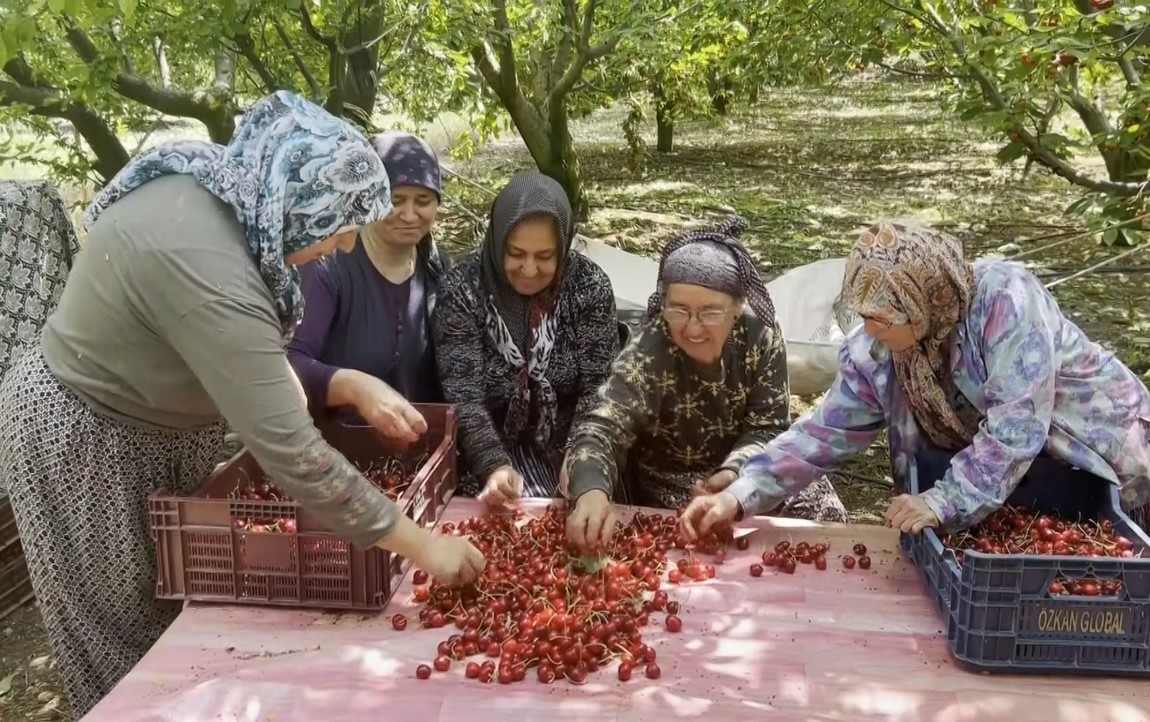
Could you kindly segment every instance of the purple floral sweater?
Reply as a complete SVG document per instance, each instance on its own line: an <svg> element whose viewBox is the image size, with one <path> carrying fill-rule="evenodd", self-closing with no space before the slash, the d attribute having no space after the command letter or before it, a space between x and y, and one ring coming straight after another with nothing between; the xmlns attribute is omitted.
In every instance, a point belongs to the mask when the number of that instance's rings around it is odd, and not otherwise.
<svg viewBox="0 0 1150 722"><path fill-rule="evenodd" d="M984 418L971 445L954 456L945 478L921 495L948 531L975 525L1003 504L1040 452L1119 485L1124 506L1128 509L1150 502L1150 394L1140 380L1111 353L1092 341L1066 317L1038 279L1018 263L984 259L975 263L977 286L966 321L958 327L951 348L950 367L958 389L978 408ZM859 330L849 335L839 353L840 371L819 407L773 440L762 453L750 459L730 488L748 515L763 512L869 447L884 427L888 427L893 473L906 481L914 454L921 445L920 435L895 374L889 350Z"/></svg>

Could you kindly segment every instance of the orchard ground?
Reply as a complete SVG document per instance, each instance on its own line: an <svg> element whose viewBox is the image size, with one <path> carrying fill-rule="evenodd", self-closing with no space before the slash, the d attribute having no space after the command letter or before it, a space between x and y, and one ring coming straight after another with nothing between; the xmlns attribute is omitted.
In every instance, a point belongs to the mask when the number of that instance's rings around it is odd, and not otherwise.
<svg viewBox="0 0 1150 722"><path fill-rule="evenodd" d="M917 84L859 82L832 90L777 90L766 94L762 105L727 117L679 123L674 154L655 154L653 123L648 124L646 170L634 176L621 129L626 109L607 110L573 124L583 172L594 211L585 233L639 253L656 254L662 241L687 226L722 217L729 208L743 214L751 224L745 239L767 274L774 275L821 258L845 255L857 231L877 218L917 219L958 235L967 245L969 255L1023 253L1045 281L1060 279L1124 250L1103 248L1092 237L1074 239L1083 229L1061 211L1080 194L1077 188L1037 168L1024 176L1021 163L1003 168L993 158L999 146L984 130L957 122L938 108L936 87ZM1147 286L1147 255L1140 252L1101 271L1060 283L1052 290L1067 313L1095 339L1109 347L1142 375L1150 366L1150 309L1139 301ZM0 720L69 719L66 696L55 672L36 608L31 605L0 623L0 681ZM516 171L533 166L518 136L511 132L467 161L449 161L446 195L482 216L495 192ZM879 523L891 491L888 463L882 441L832 479L856 523ZM444 209L440 238L454 251L462 250L470 218L451 202ZM431 125L426 135L437 144L464 126L455 118ZM793 398L795 415L809 409L814 399ZM34 177L28 169L3 169L0 176Z"/></svg>

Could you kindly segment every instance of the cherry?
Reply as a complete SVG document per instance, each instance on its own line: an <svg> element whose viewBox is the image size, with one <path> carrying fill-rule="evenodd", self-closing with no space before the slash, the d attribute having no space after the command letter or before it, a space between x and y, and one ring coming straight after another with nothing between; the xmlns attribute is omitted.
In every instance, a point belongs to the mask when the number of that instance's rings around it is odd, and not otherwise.
<svg viewBox="0 0 1150 722"><path fill-rule="evenodd" d="M867 554L867 547L862 543L856 543L853 547L852 552L857 556L863 556Z"/></svg>
<svg viewBox="0 0 1150 722"><path fill-rule="evenodd" d="M441 655L436 657L433 663L434 669L440 672L444 672L448 671L451 665L451 658L445 655Z"/></svg>
<svg viewBox="0 0 1150 722"><path fill-rule="evenodd" d="M424 586L416 586L412 592L414 600L419 603L424 603L430 598L430 594L428 588Z"/></svg>
<svg viewBox="0 0 1150 722"><path fill-rule="evenodd" d="M422 680L426 680L430 678L432 670L427 664L422 664L416 667L416 675L417 679Z"/></svg>
<svg viewBox="0 0 1150 722"><path fill-rule="evenodd" d="M647 665L645 669L645 675L647 678L652 680L660 678L661 674L661 669L656 663L652 662Z"/></svg>
<svg viewBox="0 0 1150 722"><path fill-rule="evenodd" d="M780 555L786 553L790 547L790 543L784 540L777 543L774 548L775 554Z"/></svg>
<svg viewBox="0 0 1150 722"><path fill-rule="evenodd" d="M677 569L673 569L668 572L668 581L673 584L679 584L682 580L682 573Z"/></svg>
<svg viewBox="0 0 1150 722"><path fill-rule="evenodd" d="M617 674L619 681L628 681L632 679L633 669L633 663L626 661L624 661L619 664Z"/></svg>
<svg viewBox="0 0 1150 722"><path fill-rule="evenodd" d="M859 568L865 570L870 569L871 565L871 560L869 556L865 556L858 557L858 564Z"/></svg>
<svg viewBox="0 0 1150 722"><path fill-rule="evenodd" d="M776 552L768 551L763 553L761 558L763 563L766 567L774 567L776 563Z"/></svg>
<svg viewBox="0 0 1150 722"><path fill-rule="evenodd" d="M669 615L675 615L679 613L680 609L680 603L677 601L669 601L666 605L666 610Z"/></svg>
<svg viewBox="0 0 1150 722"><path fill-rule="evenodd" d="M816 569L822 571L827 569L827 563L825 557L820 555L814 558L814 565Z"/></svg>
<svg viewBox="0 0 1150 722"><path fill-rule="evenodd" d="M417 585L422 585L427 583L429 578L427 573L420 569L414 571L412 579L413 583Z"/></svg>
<svg viewBox="0 0 1150 722"><path fill-rule="evenodd" d="M846 569L853 569L856 563L854 557L848 556L842 556L842 566Z"/></svg>
<svg viewBox="0 0 1150 722"><path fill-rule="evenodd" d="M393 628L397 631L402 631L406 629L407 625L407 620L405 616L401 614L397 614L392 617L391 621Z"/></svg>
<svg viewBox="0 0 1150 722"><path fill-rule="evenodd" d="M763 565L757 564L752 564L750 567L750 575L753 577L761 577L764 571Z"/></svg>
<svg viewBox="0 0 1150 722"><path fill-rule="evenodd" d="M297 521L294 519L285 519L281 521L280 528L283 533L293 534L297 532Z"/></svg>
<svg viewBox="0 0 1150 722"><path fill-rule="evenodd" d="M672 614L665 619L665 626L668 631L674 633L680 632L682 629L682 622L681 618Z"/></svg>
<svg viewBox="0 0 1150 722"><path fill-rule="evenodd" d="M794 558L786 558L783 563L781 569L784 573L789 574L794 574L796 570L796 564Z"/></svg>
<svg viewBox="0 0 1150 722"><path fill-rule="evenodd" d="M750 543L749 536L744 536L738 538L735 543L737 550L744 551L749 549Z"/></svg>
<svg viewBox="0 0 1150 722"><path fill-rule="evenodd" d="M478 679L481 672L481 666L475 662L470 662L466 665L465 672L466 678L473 679Z"/></svg>

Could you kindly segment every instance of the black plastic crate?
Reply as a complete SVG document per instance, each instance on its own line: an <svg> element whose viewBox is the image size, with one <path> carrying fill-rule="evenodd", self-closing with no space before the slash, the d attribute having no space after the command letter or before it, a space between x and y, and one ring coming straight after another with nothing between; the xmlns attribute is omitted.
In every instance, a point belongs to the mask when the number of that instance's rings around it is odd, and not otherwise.
<svg viewBox="0 0 1150 722"><path fill-rule="evenodd" d="M948 623L948 646L955 659L968 670L991 673L1065 674L1150 677L1150 558L1091 558L1075 556L988 554L966 549L960 562L955 553L944 546L937 532L927 529L920 536L901 535L900 546L916 565L931 595ZM1071 520L1112 521L1116 533L1133 541L1135 555L1150 554L1150 537L1121 511L1117 487L1105 481L1044 456L1037 458L1007 503ZM1055 596L1049 591L1054 580L1094 577L1122 581L1122 591L1116 596ZM948 469L950 456L933 452L917 455L909 483L911 494L929 489Z"/></svg>

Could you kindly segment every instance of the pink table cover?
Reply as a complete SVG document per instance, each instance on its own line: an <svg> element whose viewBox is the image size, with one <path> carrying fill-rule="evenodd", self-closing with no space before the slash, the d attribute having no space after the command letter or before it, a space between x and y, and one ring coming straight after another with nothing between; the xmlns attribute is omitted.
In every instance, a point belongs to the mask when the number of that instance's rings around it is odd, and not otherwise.
<svg viewBox="0 0 1150 722"><path fill-rule="evenodd" d="M415 680L414 669L434 659L436 645L457 629L419 629L410 597L410 574L388 609L379 615L291 610L250 606L189 605L137 667L82 721L87 722L318 722L573 720L663 722L679 719L883 722L983 722L989 720L1052 722L1150 722L1150 685L1145 681L1070 677L986 676L963 671L950 659L940 618L911 565L899 555L896 533L881 527L825 525L786 519L753 519L742 526L755 528L749 551L733 552L712 581L667 587L670 598L682 602L683 632L665 633L658 613L643 638L656 649L663 678L651 682L638 669L632 682L617 682L614 665L589 676L587 685L540 684L530 672L526 682L505 685L465 680L463 662L427 681ZM792 577L768 571L760 578L749 577L749 565L781 539L830 542L834 560L857 542L864 542L874 563L871 570L844 570L835 560L824 573L802 564ZM458 499L450 503L443 519L457 521L479 512L474 500ZM394 632L388 619L397 612L408 613L410 625L405 632Z"/></svg>

